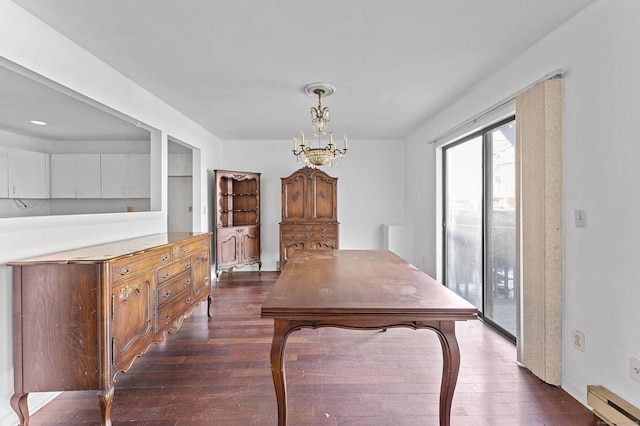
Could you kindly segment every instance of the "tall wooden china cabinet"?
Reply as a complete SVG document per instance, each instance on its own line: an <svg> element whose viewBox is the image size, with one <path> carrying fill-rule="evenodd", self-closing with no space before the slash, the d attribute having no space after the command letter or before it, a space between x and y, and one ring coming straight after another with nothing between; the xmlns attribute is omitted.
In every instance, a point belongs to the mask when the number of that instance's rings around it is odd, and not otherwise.
<svg viewBox="0 0 640 426"><path fill-rule="evenodd" d="M337 219L337 178L332 177L321 170L308 167L303 167L287 177L282 178L282 220L280 224L280 269L283 269L292 253L298 249L339 249L339 223Z"/></svg>
<svg viewBox="0 0 640 426"><path fill-rule="evenodd" d="M223 270L231 271L235 267L237 268L257 263L261 270L260 227L260 173L222 170L214 170L216 190L215 229L216 248L215 252L216 264L216 279Z"/></svg>

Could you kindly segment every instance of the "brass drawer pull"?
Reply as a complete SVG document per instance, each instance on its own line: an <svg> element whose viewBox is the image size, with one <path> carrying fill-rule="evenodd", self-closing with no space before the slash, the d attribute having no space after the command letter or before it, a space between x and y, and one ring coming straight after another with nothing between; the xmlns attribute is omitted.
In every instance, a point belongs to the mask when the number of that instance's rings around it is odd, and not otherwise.
<svg viewBox="0 0 640 426"><path fill-rule="evenodd" d="M170 257L166 254L164 254L161 256L161 260L163 261L167 261L169 258Z"/></svg>
<svg viewBox="0 0 640 426"><path fill-rule="evenodd" d="M170 271L168 271L164 273L161 276L161 278L165 279L169 277L170 275Z"/></svg>
<svg viewBox="0 0 640 426"><path fill-rule="evenodd" d="M122 276L128 275L131 269L131 268L129 265L125 268L122 268L118 269L117 273Z"/></svg>
<svg viewBox="0 0 640 426"><path fill-rule="evenodd" d="M191 280L192 279L188 278L186 279L185 279L183 283L187 286L191 284Z"/></svg>
<svg viewBox="0 0 640 426"><path fill-rule="evenodd" d="M184 303L186 304L190 304L191 302L191 297L186 297L188 298L184 299Z"/></svg>
<svg viewBox="0 0 640 426"><path fill-rule="evenodd" d="M190 262L188 262L184 264L184 268L186 269L190 268L191 264L190 266Z"/></svg>
<svg viewBox="0 0 640 426"><path fill-rule="evenodd" d="M171 314L170 312L167 312L163 317L162 319L165 321L166 321L170 318Z"/></svg>
<svg viewBox="0 0 640 426"><path fill-rule="evenodd" d="M189 247L184 247L183 250L184 253L188 253L189 251Z"/></svg>
<svg viewBox="0 0 640 426"><path fill-rule="evenodd" d="M164 297L162 298L168 298L170 296L171 292L169 289L168 291L164 292L162 296Z"/></svg>

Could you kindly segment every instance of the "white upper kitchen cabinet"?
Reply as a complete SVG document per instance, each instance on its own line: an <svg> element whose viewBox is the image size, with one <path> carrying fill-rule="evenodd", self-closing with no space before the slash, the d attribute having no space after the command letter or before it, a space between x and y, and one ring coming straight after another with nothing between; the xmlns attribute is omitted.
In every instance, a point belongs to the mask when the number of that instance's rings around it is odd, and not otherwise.
<svg viewBox="0 0 640 426"><path fill-rule="evenodd" d="M51 154L51 198L101 198L101 191L100 154Z"/></svg>
<svg viewBox="0 0 640 426"><path fill-rule="evenodd" d="M168 176L192 176L192 153L179 153L175 154L171 153L168 156Z"/></svg>
<svg viewBox="0 0 640 426"><path fill-rule="evenodd" d="M49 154L13 148L8 148L8 186L10 198L41 199L48 199L50 196L49 183Z"/></svg>
<svg viewBox="0 0 640 426"><path fill-rule="evenodd" d="M150 176L151 172L150 161L150 155L146 154L128 154L129 180L129 198L150 198L150 189L151 181Z"/></svg>
<svg viewBox="0 0 640 426"><path fill-rule="evenodd" d="M75 154L76 158L77 174L77 198L101 198L101 163L100 154Z"/></svg>
<svg viewBox="0 0 640 426"><path fill-rule="evenodd" d="M102 190L102 198L150 198L150 154L101 154Z"/></svg>
<svg viewBox="0 0 640 426"><path fill-rule="evenodd" d="M0 198L8 198L8 151L6 147L0 147Z"/></svg>

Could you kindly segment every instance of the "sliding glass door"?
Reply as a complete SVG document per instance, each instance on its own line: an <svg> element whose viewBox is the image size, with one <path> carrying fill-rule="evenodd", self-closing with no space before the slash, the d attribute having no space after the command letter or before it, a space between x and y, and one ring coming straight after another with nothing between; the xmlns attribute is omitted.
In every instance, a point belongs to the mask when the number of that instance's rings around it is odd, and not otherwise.
<svg viewBox="0 0 640 426"><path fill-rule="evenodd" d="M515 122L512 118L481 131L443 149L444 171L444 224L444 257L445 285L475 305L484 319L515 342L516 324L515 235Z"/></svg>

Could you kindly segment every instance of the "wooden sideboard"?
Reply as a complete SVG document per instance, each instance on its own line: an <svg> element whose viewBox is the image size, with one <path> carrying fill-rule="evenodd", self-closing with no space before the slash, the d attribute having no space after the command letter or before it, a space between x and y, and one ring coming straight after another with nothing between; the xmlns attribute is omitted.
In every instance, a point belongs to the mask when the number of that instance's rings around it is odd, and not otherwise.
<svg viewBox="0 0 640 426"><path fill-rule="evenodd" d="M27 397L30 392L97 390L104 425L111 425L110 413L116 373L128 370L136 358L145 353L151 344L162 342L167 332L176 332L198 303L207 299L211 307L210 277L211 273L210 250L211 233L170 233L153 235L82 248L11 262L13 269L13 327L14 393L10 401L23 426L29 423Z"/></svg>
<svg viewBox="0 0 640 426"><path fill-rule="evenodd" d="M308 167L303 167L285 178L281 178L282 190L282 219L280 223L280 270L282 270L295 250L304 249L339 249L339 223L337 219L337 178L332 177L321 170Z"/></svg>

